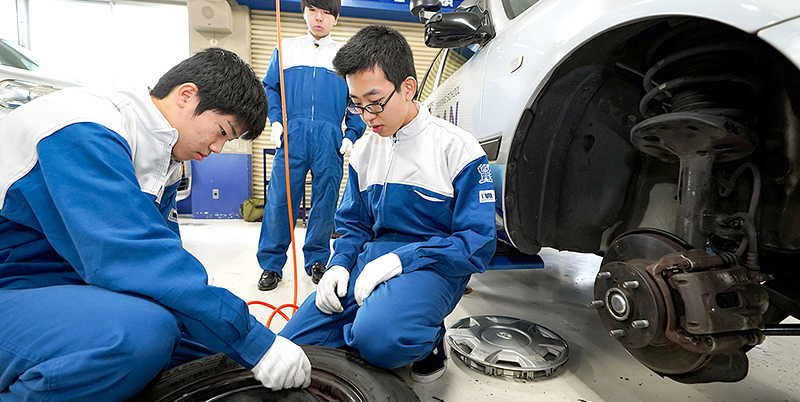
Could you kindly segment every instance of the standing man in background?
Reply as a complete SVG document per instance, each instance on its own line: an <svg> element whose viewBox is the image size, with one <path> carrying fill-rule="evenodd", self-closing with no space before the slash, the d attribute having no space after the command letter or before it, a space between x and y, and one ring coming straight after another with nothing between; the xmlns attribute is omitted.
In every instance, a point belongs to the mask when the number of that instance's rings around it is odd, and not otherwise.
<svg viewBox="0 0 800 402"><path fill-rule="evenodd" d="M314 284L318 283L325 270L330 254L330 238L333 231L333 217L337 205L339 190L343 175L343 155L348 154L354 143L363 133L366 127L359 117L346 112L348 94L346 82L333 72L332 60L341 45L330 38L330 30L337 24L341 0L302 0L303 16L308 28L306 36L282 40L285 99L288 128L282 126L282 111L279 55L277 46L273 53L263 83L269 102L269 119L271 123L271 139L277 147L268 188L257 254L259 264L263 270L258 285L259 290L265 291L275 289L282 278L282 269L287 259L286 253L291 242L290 228L295 223L289 221L286 192L285 164L287 159L282 141L285 128L290 146L288 159L292 204L292 215L296 221L300 201L305 191L305 181L308 170L312 172L311 208L303 250L305 259L305 270ZM343 135L341 127L344 118L347 128Z"/></svg>

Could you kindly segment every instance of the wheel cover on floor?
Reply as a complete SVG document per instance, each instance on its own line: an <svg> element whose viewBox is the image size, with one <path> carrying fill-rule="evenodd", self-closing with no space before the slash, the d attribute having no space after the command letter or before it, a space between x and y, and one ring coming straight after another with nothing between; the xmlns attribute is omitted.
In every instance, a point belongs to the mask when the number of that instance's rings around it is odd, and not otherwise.
<svg viewBox="0 0 800 402"><path fill-rule="evenodd" d="M600 273L596 279L594 289L594 300L604 302L598 308L601 319L611 335L615 337L631 355L653 371L666 375L679 375L688 373L701 369L712 356L689 351L668 339L665 334L669 311L667 303L671 302L671 298L663 294L655 280L646 270L647 266L656 263L665 255L690 249L690 246L674 235L658 230L638 230L620 237L614 242L602 261Z"/></svg>
<svg viewBox="0 0 800 402"><path fill-rule="evenodd" d="M552 376L569 358L569 348L565 340L554 332L540 325L516 318L502 316L485 315L464 318L455 323L447 330L445 338L455 355L469 367L493 376L508 376L518 379L538 379Z"/></svg>

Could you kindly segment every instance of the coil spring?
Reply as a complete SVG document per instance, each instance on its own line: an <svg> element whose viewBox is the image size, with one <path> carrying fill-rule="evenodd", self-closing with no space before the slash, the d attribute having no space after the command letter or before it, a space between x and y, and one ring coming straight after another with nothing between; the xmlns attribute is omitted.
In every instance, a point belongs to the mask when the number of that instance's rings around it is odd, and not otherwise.
<svg viewBox="0 0 800 402"><path fill-rule="evenodd" d="M761 81L755 73L758 60L758 52L751 40L730 36L720 40L718 32L703 39L696 31L686 35L674 35L665 42L655 43L650 55L665 54L656 60L644 75L643 84L647 93L642 99L639 106L640 112L645 119L659 114L707 109L720 110L732 117L744 114L752 117L753 103L762 87Z"/></svg>

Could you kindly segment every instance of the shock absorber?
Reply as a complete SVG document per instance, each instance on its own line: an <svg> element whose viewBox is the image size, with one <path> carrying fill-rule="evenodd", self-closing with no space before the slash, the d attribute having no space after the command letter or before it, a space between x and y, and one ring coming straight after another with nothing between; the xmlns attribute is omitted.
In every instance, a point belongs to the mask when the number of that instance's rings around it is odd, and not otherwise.
<svg viewBox="0 0 800 402"><path fill-rule="evenodd" d="M630 137L633 145L642 152L664 160L679 163L678 204L676 234L693 246L702 249L706 248L707 234L702 227L703 214L713 212L712 173L713 163L740 159L753 152L758 140L753 128L756 124L753 103L761 88L755 66L757 55L756 48L745 34L732 33L705 25L686 23L652 45L648 53L648 69L644 76L644 88L646 92L640 103L640 111L644 120L632 128Z"/></svg>

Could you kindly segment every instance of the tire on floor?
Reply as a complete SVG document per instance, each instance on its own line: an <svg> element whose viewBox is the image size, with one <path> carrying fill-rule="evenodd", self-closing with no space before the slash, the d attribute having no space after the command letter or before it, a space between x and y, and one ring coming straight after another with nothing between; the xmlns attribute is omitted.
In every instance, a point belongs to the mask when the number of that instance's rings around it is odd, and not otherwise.
<svg viewBox="0 0 800 402"><path fill-rule="evenodd" d="M218 354L186 363L159 374L147 387L127 402L178 402L218 400L264 400L280 402L318 401L316 394L325 400L350 401L361 400L368 401L419 401L418 396L397 374L372 365L356 354L338 349L305 345L302 346L312 365L312 385L307 389L293 389L274 392L265 388L254 378L252 373L225 355Z"/></svg>

